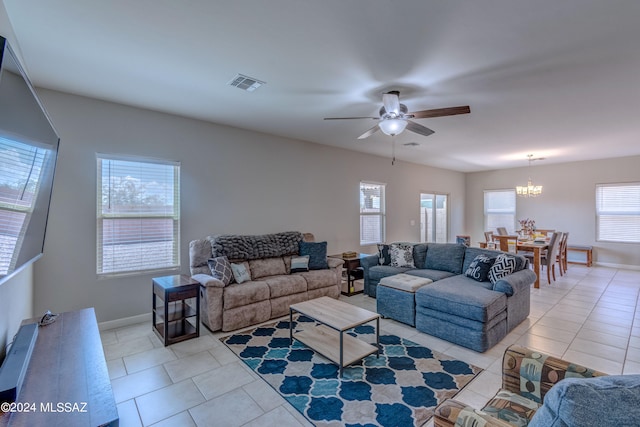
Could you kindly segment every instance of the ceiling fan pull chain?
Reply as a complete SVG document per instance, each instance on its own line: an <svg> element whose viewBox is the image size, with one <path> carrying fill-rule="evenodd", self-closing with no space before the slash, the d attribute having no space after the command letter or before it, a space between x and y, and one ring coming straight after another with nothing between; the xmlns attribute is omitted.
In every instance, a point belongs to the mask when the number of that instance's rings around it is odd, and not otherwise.
<svg viewBox="0 0 640 427"><path fill-rule="evenodd" d="M392 135L392 167L395 163L395 159L396 161L395 154L395 150L396 140L395 135Z"/></svg>

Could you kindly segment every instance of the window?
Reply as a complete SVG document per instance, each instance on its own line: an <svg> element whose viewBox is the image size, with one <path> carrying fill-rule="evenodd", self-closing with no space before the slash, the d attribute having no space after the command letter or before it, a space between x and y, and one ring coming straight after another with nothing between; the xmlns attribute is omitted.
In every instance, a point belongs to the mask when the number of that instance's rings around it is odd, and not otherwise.
<svg viewBox="0 0 640 427"><path fill-rule="evenodd" d="M448 241L448 198L447 194L424 193L420 193L420 242L445 243Z"/></svg>
<svg viewBox="0 0 640 427"><path fill-rule="evenodd" d="M626 184L602 184L596 185L596 204L597 240L600 241L640 243L640 183L630 183Z"/></svg>
<svg viewBox="0 0 640 427"><path fill-rule="evenodd" d="M176 162L164 162L98 155L97 162L98 189L97 206L97 274L102 275L124 274L165 269L179 269L179 241L180 219L179 183L180 165Z"/></svg>
<svg viewBox="0 0 640 427"><path fill-rule="evenodd" d="M360 245L370 245L384 242L385 214L385 184L362 182L360 184Z"/></svg>
<svg viewBox="0 0 640 427"><path fill-rule="evenodd" d="M509 234L515 234L516 191L512 189L507 190L484 190L484 221L485 231L492 231L496 232L496 227L505 227Z"/></svg>
<svg viewBox="0 0 640 427"><path fill-rule="evenodd" d="M52 151L0 137L0 275L6 275L16 268L17 259L24 241L27 228L32 215L39 188L40 177L47 157L52 155Z"/></svg>

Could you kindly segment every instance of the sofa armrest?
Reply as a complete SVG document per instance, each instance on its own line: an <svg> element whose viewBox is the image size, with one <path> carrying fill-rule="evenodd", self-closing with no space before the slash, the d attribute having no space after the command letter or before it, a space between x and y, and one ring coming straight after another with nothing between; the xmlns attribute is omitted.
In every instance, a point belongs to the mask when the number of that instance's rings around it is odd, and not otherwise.
<svg viewBox="0 0 640 427"><path fill-rule="evenodd" d="M452 399L447 399L436 408L434 414L434 427L456 427L456 421L460 418L460 425L464 426L471 425L475 425L489 427L513 427L511 424L491 416L483 412L479 411L460 402Z"/></svg>
<svg viewBox="0 0 640 427"><path fill-rule="evenodd" d="M505 352L503 357L502 388L525 397L540 404L551 387L564 378L588 378L607 375L607 374L524 347L517 345L511 345ZM522 390L532 390L527 392Z"/></svg>
<svg viewBox="0 0 640 427"><path fill-rule="evenodd" d="M208 287L217 287L222 288L225 286L223 282L216 278L212 276L204 274L196 274L192 276L192 279L198 282L203 286Z"/></svg>
<svg viewBox="0 0 640 427"><path fill-rule="evenodd" d="M341 259L337 258L327 257L327 262L328 266L330 269L335 268L344 264L344 261Z"/></svg>
<svg viewBox="0 0 640 427"><path fill-rule="evenodd" d="M494 285L493 290L505 293L506 295L511 296L520 292L530 292L530 285L535 282L536 276L534 272L527 268L513 273L498 280Z"/></svg>
<svg viewBox="0 0 640 427"><path fill-rule="evenodd" d="M379 264L379 255L375 254L360 259L360 264L362 268L366 271L371 267L375 266Z"/></svg>

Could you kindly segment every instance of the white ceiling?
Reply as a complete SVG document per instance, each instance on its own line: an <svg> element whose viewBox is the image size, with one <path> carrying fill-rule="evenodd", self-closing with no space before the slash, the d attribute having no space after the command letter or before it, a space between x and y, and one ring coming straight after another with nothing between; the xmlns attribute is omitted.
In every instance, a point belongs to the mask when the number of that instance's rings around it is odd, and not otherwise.
<svg viewBox="0 0 640 427"><path fill-rule="evenodd" d="M61 0L3 0L28 72L34 85L268 133L387 156L391 156L391 138L379 132L364 141L356 138L376 123L372 120L322 121L323 117L376 116L384 92L397 89L410 111L461 105L472 107L469 115L416 120L437 132L427 138L407 131L397 137L396 158L465 172L527 166L526 154L547 158L544 164L640 154L640 38L640 0L238 0L119 0L97 1ZM268 82L252 94L226 85L239 72ZM417 141L417 148L401 145Z"/></svg>

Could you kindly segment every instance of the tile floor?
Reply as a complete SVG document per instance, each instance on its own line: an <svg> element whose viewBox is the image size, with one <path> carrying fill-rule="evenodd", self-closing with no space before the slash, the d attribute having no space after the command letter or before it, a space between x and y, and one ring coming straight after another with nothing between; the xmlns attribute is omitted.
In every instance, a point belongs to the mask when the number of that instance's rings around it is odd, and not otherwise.
<svg viewBox="0 0 640 427"><path fill-rule="evenodd" d="M153 333L149 324L145 323L101 332L103 345L122 427L137 426L175 427L202 426L309 426L308 422L218 340L222 333L211 333L204 327L199 338L164 347ZM486 369L458 395L457 399L479 408L497 391L501 383L501 355L510 344L517 343L612 374L640 373L640 271L571 265L567 274L549 286L544 279L540 289L532 289L531 315L494 348L481 354L422 333L395 321L383 319L380 326L383 331L408 338L430 348ZM375 299L358 295L341 300L375 311Z"/></svg>

